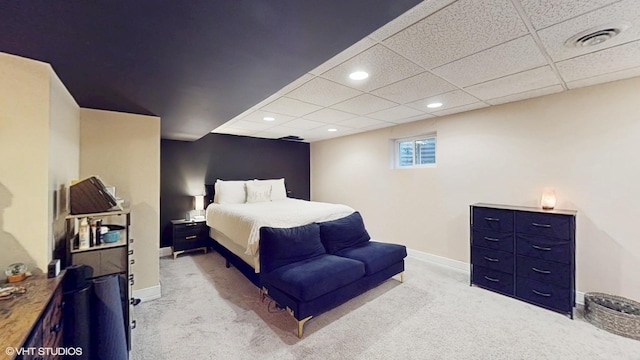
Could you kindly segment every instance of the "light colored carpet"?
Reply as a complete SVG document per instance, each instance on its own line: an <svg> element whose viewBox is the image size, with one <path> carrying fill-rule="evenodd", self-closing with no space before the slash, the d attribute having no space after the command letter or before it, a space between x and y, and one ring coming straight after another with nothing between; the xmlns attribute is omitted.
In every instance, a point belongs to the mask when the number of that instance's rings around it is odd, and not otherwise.
<svg viewBox="0 0 640 360"><path fill-rule="evenodd" d="M234 268L225 269L223 257L215 253L182 255L176 261L169 257L160 260L162 298L135 307L137 329L133 330L132 360L191 359L505 359L640 359L640 342L603 331L584 321L579 310L573 321L562 315L469 285L468 274L411 258L406 261L405 283L390 279L374 289L307 322L303 339L296 338L296 322L286 312L276 312L272 304L260 302L257 289Z"/></svg>

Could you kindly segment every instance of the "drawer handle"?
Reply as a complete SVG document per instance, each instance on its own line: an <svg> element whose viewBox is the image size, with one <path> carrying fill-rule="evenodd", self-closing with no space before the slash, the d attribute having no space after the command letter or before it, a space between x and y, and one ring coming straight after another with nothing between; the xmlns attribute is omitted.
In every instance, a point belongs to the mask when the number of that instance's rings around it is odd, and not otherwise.
<svg viewBox="0 0 640 360"><path fill-rule="evenodd" d="M489 221L493 221L498 222L501 220L497 218L487 217L485 217L484 220Z"/></svg>
<svg viewBox="0 0 640 360"><path fill-rule="evenodd" d="M197 225L197 223L196 223L190 223L185 225L188 227Z"/></svg>
<svg viewBox="0 0 640 360"><path fill-rule="evenodd" d="M550 297L551 295L552 294L544 293L540 292L535 290L536 289L532 289L532 292L537 295L545 297Z"/></svg>
<svg viewBox="0 0 640 360"><path fill-rule="evenodd" d="M491 262L499 262L499 259L493 258L491 258L484 256L484 259Z"/></svg>
<svg viewBox="0 0 640 360"><path fill-rule="evenodd" d="M130 304L134 306L138 305L141 301L141 299L137 298L131 298L130 300Z"/></svg>
<svg viewBox="0 0 640 360"><path fill-rule="evenodd" d="M129 243L134 243L134 239L132 237L129 241Z"/></svg>
<svg viewBox="0 0 640 360"><path fill-rule="evenodd" d="M130 261L130 265L134 265L135 263L135 259L131 259Z"/></svg>
<svg viewBox="0 0 640 360"><path fill-rule="evenodd" d="M545 224L533 223L531 224L535 227L547 228L551 228L551 225L549 224Z"/></svg>
<svg viewBox="0 0 640 360"><path fill-rule="evenodd" d="M133 255L134 251L134 249L133 251L132 249L128 251L128 255Z"/></svg>
<svg viewBox="0 0 640 360"><path fill-rule="evenodd" d="M188 236L184 238L187 240L195 239L197 236L195 235L191 235L193 236Z"/></svg>
<svg viewBox="0 0 640 360"><path fill-rule="evenodd" d="M131 329L135 329L137 325L136 320L132 320L130 326Z"/></svg>
<svg viewBox="0 0 640 360"><path fill-rule="evenodd" d="M495 242L499 242L500 240L496 238L484 237L485 240Z"/></svg>
<svg viewBox="0 0 640 360"><path fill-rule="evenodd" d="M493 282L500 282L500 280L498 279L493 278L486 276L482 276L487 280Z"/></svg>
<svg viewBox="0 0 640 360"><path fill-rule="evenodd" d="M541 247L536 245L532 245L533 248L538 250L545 251L550 251L551 249L552 248L545 247Z"/></svg>
<svg viewBox="0 0 640 360"><path fill-rule="evenodd" d="M531 268L531 269L536 272L543 274L551 274L551 271L547 270L541 270L534 267Z"/></svg>
<svg viewBox="0 0 640 360"><path fill-rule="evenodd" d="M61 330L62 325L59 323L56 324L50 327L50 332L57 333Z"/></svg>

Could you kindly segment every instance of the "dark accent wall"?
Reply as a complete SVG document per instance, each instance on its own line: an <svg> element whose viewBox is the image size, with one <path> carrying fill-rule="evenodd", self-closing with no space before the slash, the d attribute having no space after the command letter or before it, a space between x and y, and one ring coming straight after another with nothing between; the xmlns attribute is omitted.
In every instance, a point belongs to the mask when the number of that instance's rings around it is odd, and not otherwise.
<svg viewBox="0 0 640 360"><path fill-rule="evenodd" d="M284 178L289 197L310 200L310 145L306 143L218 134L209 134L194 142L161 139L161 188L160 199L161 247L171 246L171 219L183 219L186 212L192 209L194 195L204 194L204 184L214 184L215 179L234 180Z"/></svg>

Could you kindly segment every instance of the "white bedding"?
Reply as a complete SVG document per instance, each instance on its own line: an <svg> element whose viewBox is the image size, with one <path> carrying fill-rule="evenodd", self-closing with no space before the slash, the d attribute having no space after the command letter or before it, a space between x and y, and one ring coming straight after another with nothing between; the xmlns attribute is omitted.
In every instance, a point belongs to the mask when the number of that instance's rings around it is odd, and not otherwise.
<svg viewBox="0 0 640 360"><path fill-rule="evenodd" d="M288 199L267 202L234 204L220 204L212 203L207 208L207 225L222 233L245 249L245 254L258 258L259 230L261 226L280 227L291 227L303 225L314 222L329 221L344 217L354 212L354 209L346 205L316 202L287 198ZM256 272L260 271L256 267Z"/></svg>

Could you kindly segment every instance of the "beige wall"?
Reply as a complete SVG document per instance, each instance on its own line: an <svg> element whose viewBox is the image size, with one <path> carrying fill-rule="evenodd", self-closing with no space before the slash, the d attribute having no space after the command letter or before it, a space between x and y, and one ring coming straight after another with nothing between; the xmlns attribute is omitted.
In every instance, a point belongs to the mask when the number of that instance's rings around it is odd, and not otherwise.
<svg viewBox="0 0 640 360"><path fill-rule="evenodd" d="M47 223L51 226L47 251L51 252L56 248L55 244L59 244L58 249L63 249L61 242L65 240L65 217L68 213L68 188L72 180L78 179L79 175L80 125L79 127L80 108L53 70L50 70L50 110L49 133L49 157L48 180L48 211L49 219Z"/></svg>
<svg viewBox="0 0 640 360"><path fill-rule="evenodd" d="M156 117L88 109L80 109L80 177L84 178L95 175L99 176L105 183L116 187L117 196L127 201L131 210L131 237L136 240L133 244L135 263L133 270L135 278L134 290L149 288L159 286L159 224L160 208L159 204L160 184L160 118Z"/></svg>
<svg viewBox="0 0 640 360"><path fill-rule="evenodd" d="M372 237L384 241L402 243L415 250L465 262L469 262L469 205L477 201L538 207L542 189L548 186L556 189L559 208L577 209L577 290L608 292L640 300L640 228L633 223L640 214L640 162L636 158L640 151L640 77L490 108L402 125L311 144L311 182L312 200L345 203L361 211ZM389 140L395 138L428 133L437 131L437 167L420 169L389 169Z"/></svg>
<svg viewBox="0 0 640 360"><path fill-rule="evenodd" d="M65 131L70 127L77 126L78 118L73 118L77 106L56 77L48 64L6 54L0 52L0 249L0 269L13 262L24 262L44 270L52 257L52 244L53 234L52 227L53 209L50 192L53 180L49 175L50 167L71 153L57 144L53 144L55 157L50 159L52 132ZM55 173L55 182L65 177L68 172L74 173L72 169ZM78 161L71 157L70 162ZM74 146L71 140L70 147Z"/></svg>

